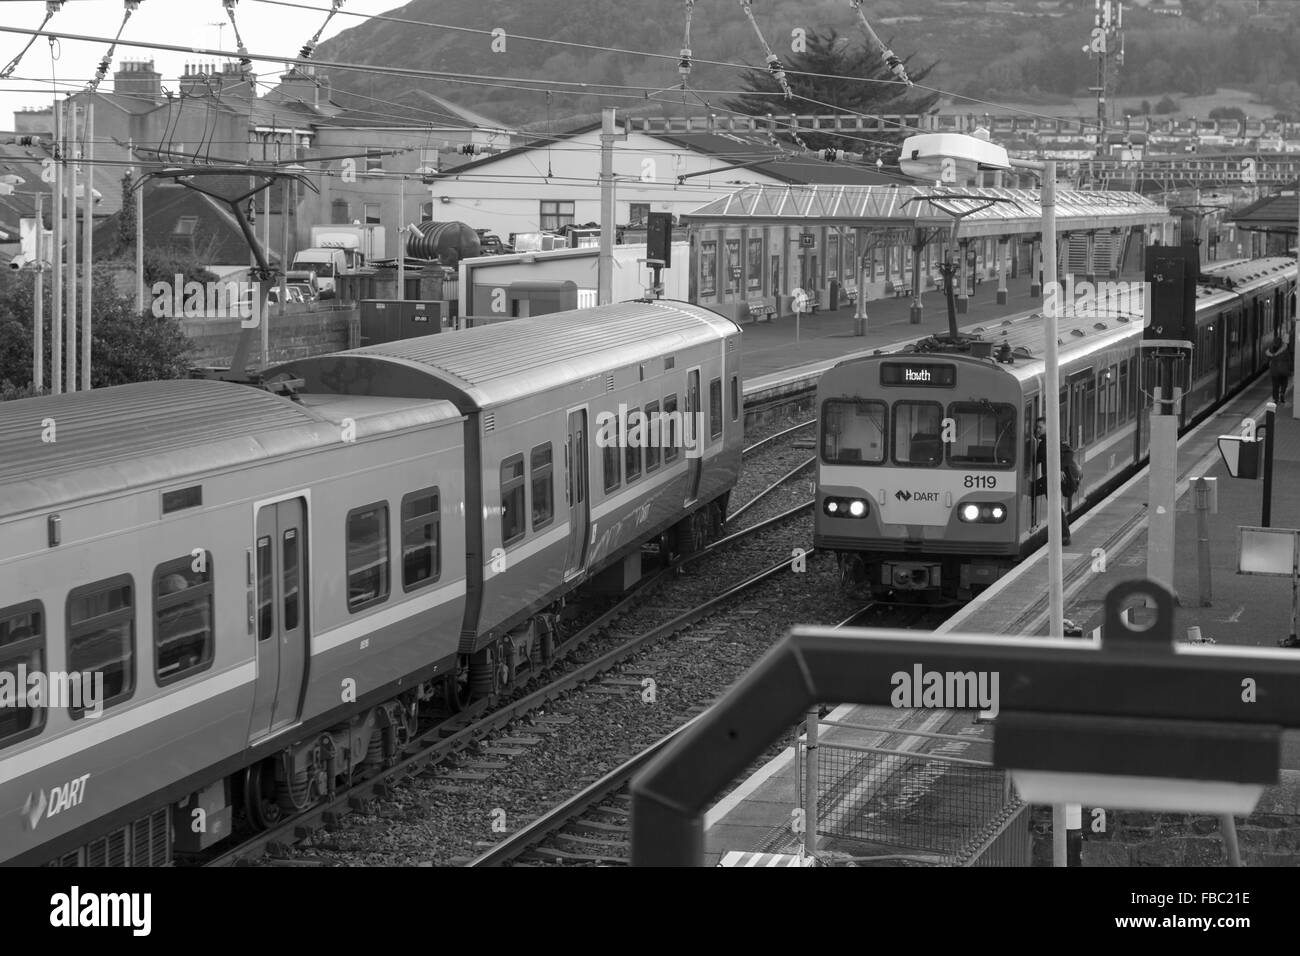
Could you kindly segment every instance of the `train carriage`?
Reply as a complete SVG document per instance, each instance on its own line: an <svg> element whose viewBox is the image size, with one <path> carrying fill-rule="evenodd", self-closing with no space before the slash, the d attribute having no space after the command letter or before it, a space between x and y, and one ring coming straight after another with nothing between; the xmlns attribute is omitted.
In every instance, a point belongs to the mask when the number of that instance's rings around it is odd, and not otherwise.
<svg viewBox="0 0 1300 956"><path fill-rule="evenodd" d="M463 517L453 512L428 517L439 529L426 548L409 548L402 570L376 559L375 541L402 536L398 514L357 522L357 487L398 499L436 483L452 502L462 498L462 417L449 403L330 398L299 403L242 385L204 381L165 381L0 404L0 501L0 676L103 674L104 697L0 708L0 860L22 861L30 850L80 863L146 863L169 859L173 834L182 849L228 835L233 801L264 817L278 817L277 775L289 800L305 798L306 768L294 742L342 721L357 764L373 749L380 712L366 709L456 658L456 635L464 610L464 574L457 561L446 562L441 576L420 573L437 562L436 549L463 553ZM192 797L207 816L201 837L167 803ZM384 613L366 613L357 596L363 588L392 590L396 599ZM261 767L264 756L283 753L289 762ZM114 837L89 843L87 837L112 829Z"/></svg>
<svg viewBox="0 0 1300 956"><path fill-rule="evenodd" d="M469 685L457 693L480 696L510 686L536 658L547 659L558 599L579 585L600 576L611 590L620 591L640 577L641 545L659 538L673 551L690 551L725 519L728 492L738 476L743 435L737 325L707 308L661 299L566 312L294 361L271 371L269 377L300 380L302 394L345 393L447 399L466 416L467 467L479 476L466 502L469 525L469 597L459 650L470 659Z"/></svg>
<svg viewBox="0 0 1300 956"><path fill-rule="evenodd" d="M844 581L888 593L967 600L1047 539L1046 497L1034 495L1035 461L1034 422L1044 414L1042 325L1040 316L1025 314L980 333L980 341L956 345L929 340L913 350L850 359L825 372L818 387L820 441L814 545L836 551ZM1186 395L1180 409L1184 428L1194 423L1264 370L1264 347L1294 316L1295 265L1293 260L1268 259L1207 268L1183 307L1158 329L1149 328L1143 315L1103 309L1059 318L1059 403L1062 438L1071 444L1083 472L1082 485L1065 504L1073 514L1112 488L1147 457L1152 360L1142 346L1156 337L1186 343L1191 352Z"/></svg>

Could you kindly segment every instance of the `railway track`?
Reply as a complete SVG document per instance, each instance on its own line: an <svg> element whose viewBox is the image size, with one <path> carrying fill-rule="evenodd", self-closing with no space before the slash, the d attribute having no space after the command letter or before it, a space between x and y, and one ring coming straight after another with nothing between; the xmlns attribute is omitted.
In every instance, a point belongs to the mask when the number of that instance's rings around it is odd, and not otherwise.
<svg viewBox="0 0 1300 956"><path fill-rule="evenodd" d="M452 719L429 726L406 745L398 761L349 786L336 789L311 807L206 862L208 866L244 865L263 856L287 862L295 845L327 829L336 828L346 815L367 810L373 801L389 797L399 786L433 773L436 768L479 746L494 734L499 734L531 713L544 710L551 702L618 666L649 644L664 640L692 626L722 602L789 566L795 558L788 558L726 592L633 637L529 693L490 709L490 699L478 701ZM554 662L566 661L641 606L663 586L692 565L731 546L778 527L811 508L811 498L713 542L701 550L644 578L634 589L555 648ZM798 468L768 485L744 504L745 509L765 499L794 477Z"/></svg>
<svg viewBox="0 0 1300 956"><path fill-rule="evenodd" d="M630 782L639 771L699 718L696 714L582 790L570 796L529 823L483 852L466 865L474 867L488 867L508 865L588 866L627 865L630 858ZM863 625L872 615L899 607L888 602L872 601L835 624L836 628ZM918 611L916 618L903 626L916 627L934 608L921 605L905 605ZM768 759L766 755L759 760L760 765ZM774 749L785 747L783 742Z"/></svg>

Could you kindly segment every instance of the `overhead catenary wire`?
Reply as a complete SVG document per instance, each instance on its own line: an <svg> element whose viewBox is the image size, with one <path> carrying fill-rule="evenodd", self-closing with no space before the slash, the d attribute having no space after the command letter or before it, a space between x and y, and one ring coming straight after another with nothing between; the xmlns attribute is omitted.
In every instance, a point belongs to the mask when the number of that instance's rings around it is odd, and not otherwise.
<svg viewBox="0 0 1300 956"><path fill-rule="evenodd" d="M882 42L868 21L862 9L863 0L848 0L869 38L883 58L887 67L894 76L909 87L913 86L902 61L897 55Z"/></svg>
<svg viewBox="0 0 1300 956"><path fill-rule="evenodd" d="M104 57L101 59L94 76L86 87L86 92L94 93L106 75L112 63L113 56L124 29L134 13L139 7L141 0L124 0L124 15L115 37Z"/></svg>
<svg viewBox="0 0 1300 956"><path fill-rule="evenodd" d="M10 77L39 35L55 14L61 10L66 0L47 0L45 16L41 24L22 49L0 72L0 79L6 79Z"/></svg>
<svg viewBox="0 0 1300 956"><path fill-rule="evenodd" d="M330 22L343 5L344 0L331 0L332 5L321 26L307 43L300 50L300 58L305 60L311 58L322 35Z"/></svg>

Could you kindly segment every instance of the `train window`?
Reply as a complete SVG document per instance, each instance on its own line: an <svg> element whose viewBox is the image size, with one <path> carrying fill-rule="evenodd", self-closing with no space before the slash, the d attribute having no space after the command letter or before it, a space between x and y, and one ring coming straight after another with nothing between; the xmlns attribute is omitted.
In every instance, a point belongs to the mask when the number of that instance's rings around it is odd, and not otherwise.
<svg viewBox="0 0 1300 956"><path fill-rule="evenodd" d="M608 493L618 488L621 483L620 458L617 438L605 438L603 450L604 490ZM603 429L597 432L598 436L604 434Z"/></svg>
<svg viewBox="0 0 1300 956"><path fill-rule="evenodd" d="M282 538L283 627L286 632L298 629L300 614L300 540L297 527L284 530Z"/></svg>
<svg viewBox="0 0 1300 956"><path fill-rule="evenodd" d="M436 581L440 575L440 513L439 490L435 488L427 488L406 495L402 501L402 541L403 591L410 591Z"/></svg>
<svg viewBox="0 0 1300 956"><path fill-rule="evenodd" d="M680 417L678 413L678 397L675 393L664 398L663 427L667 429L667 434L664 440L664 460L666 464L676 461L679 455L679 439Z"/></svg>
<svg viewBox="0 0 1300 956"><path fill-rule="evenodd" d="M884 401L833 399L825 402L822 409L823 435L823 460L829 464L880 464L885 460L887 407Z"/></svg>
<svg viewBox="0 0 1300 956"><path fill-rule="evenodd" d="M551 523L554 515L553 466L552 445L548 443L533 448L530 454L530 464L532 503L531 512L532 527L535 531Z"/></svg>
<svg viewBox="0 0 1300 956"><path fill-rule="evenodd" d="M710 402L710 430L711 440L715 440L721 437L723 433L723 424L724 414L722 404L722 382L721 378L711 380L709 388Z"/></svg>
<svg viewBox="0 0 1300 956"><path fill-rule="evenodd" d="M956 425L956 440L948 445L948 463L992 467L1015 466L1016 410L1011 404L982 402L958 402L948 405L948 415Z"/></svg>
<svg viewBox="0 0 1300 956"><path fill-rule="evenodd" d="M503 461L500 470L501 517L502 540L504 545L508 545L521 539L526 534L525 486L523 454L517 454Z"/></svg>
<svg viewBox="0 0 1300 956"><path fill-rule="evenodd" d="M30 701L25 693L27 681L20 668L25 669L26 675L45 672L45 636L43 607L40 602L33 601L0 610L0 675L7 675L9 684L16 696L6 699L0 696L0 749L36 734L43 728L47 708L42 702Z"/></svg>
<svg viewBox="0 0 1300 956"><path fill-rule="evenodd" d="M268 535L257 540L257 568L258 582L257 593L259 597L258 616L258 641L270 639L274 629L274 609L272 587L272 562L271 539Z"/></svg>
<svg viewBox="0 0 1300 956"><path fill-rule="evenodd" d="M1082 419L1082 444L1086 445L1094 441L1095 432L1097 393L1097 384L1094 378L1086 382L1084 389Z"/></svg>
<svg viewBox="0 0 1300 956"><path fill-rule="evenodd" d="M943 456L941 437L943 410L938 402L902 400L894 403L892 428L893 440L893 460L898 465L939 465Z"/></svg>
<svg viewBox="0 0 1300 956"><path fill-rule="evenodd" d="M386 600L390 592L389 509L386 502L379 502L349 511L346 522L347 556L348 611L354 612Z"/></svg>
<svg viewBox="0 0 1300 956"><path fill-rule="evenodd" d="M1127 422L1129 415L1129 403L1128 399L1129 383L1129 369L1128 360L1123 360L1118 367L1118 386L1117 399L1119 404L1118 411L1119 422Z"/></svg>
<svg viewBox="0 0 1300 956"><path fill-rule="evenodd" d="M1106 431L1112 431L1118 424L1118 412L1117 408L1118 386L1117 380L1118 372L1118 366L1111 366L1106 382L1106 396L1105 400L1106 422Z"/></svg>
<svg viewBox="0 0 1300 956"><path fill-rule="evenodd" d="M661 423L658 401L646 404L644 432L646 441L645 458L645 469L648 474L658 469L660 462L660 453Z"/></svg>
<svg viewBox="0 0 1300 956"><path fill-rule="evenodd" d="M741 402L738 375L733 375L730 380L731 421L739 421Z"/></svg>
<svg viewBox="0 0 1300 956"><path fill-rule="evenodd" d="M158 685L162 686L206 669L211 665L214 649L214 616L212 555L204 551L200 558L190 555L165 562L156 568L153 576L155 675Z"/></svg>
<svg viewBox="0 0 1300 956"><path fill-rule="evenodd" d="M94 674L97 696L99 675L103 674L103 699L94 701L95 707L107 707L131 697L134 689L135 620L133 583L130 575L122 575L72 590L67 600L68 669L71 674ZM69 706L69 714L78 720L89 709L84 706ZM93 703L83 698L82 704Z"/></svg>
<svg viewBox="0 0 1300 956"><path fill-rule="evenodd" d="M645 443L645 424L638 408L628 411L626 419L620 424L620 432L624 448L625 470L626 479L629 484L641 476L642 450Z"/></svg>

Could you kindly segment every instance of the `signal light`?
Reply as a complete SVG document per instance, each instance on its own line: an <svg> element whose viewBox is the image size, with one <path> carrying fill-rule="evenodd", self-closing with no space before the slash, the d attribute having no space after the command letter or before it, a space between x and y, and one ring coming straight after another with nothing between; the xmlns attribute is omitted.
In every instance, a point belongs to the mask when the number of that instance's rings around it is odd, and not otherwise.
<svg viewBox="0 0 1300 956"><path fill-rule="evenodd" d="M1007 508L1001 503L981 503L969 502L962 505L959 510L959 520L966 523L1000 523L1006 520L1007 514Z"/></svg>
<svg viewBox="0 0 1300 956"><path fill-rule="evenodd" d="M869 512L869 506L866 500L858 498L828 497L823 504L823 510L826 515L834 517L864 518Z"/></svg>

